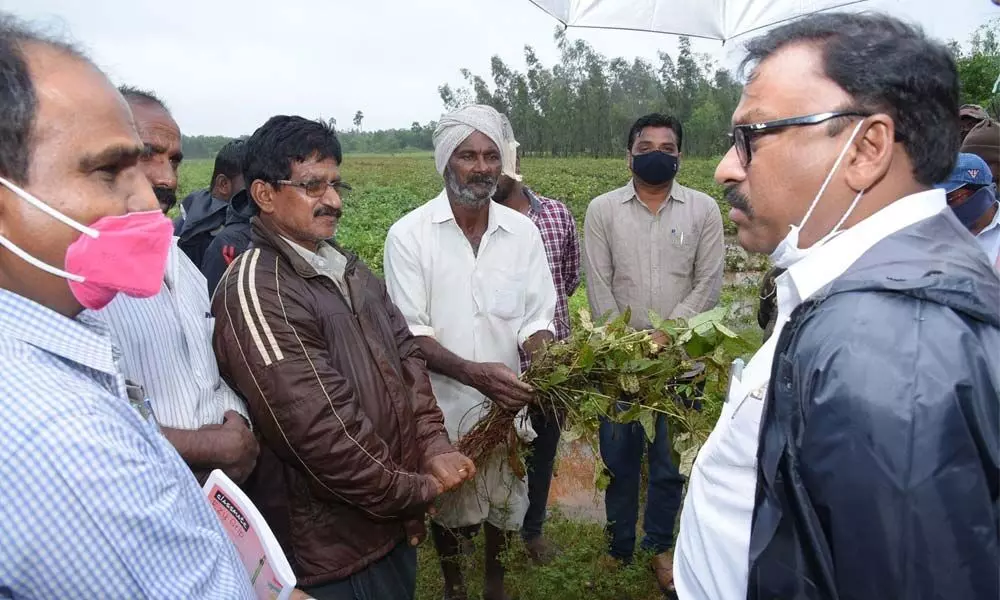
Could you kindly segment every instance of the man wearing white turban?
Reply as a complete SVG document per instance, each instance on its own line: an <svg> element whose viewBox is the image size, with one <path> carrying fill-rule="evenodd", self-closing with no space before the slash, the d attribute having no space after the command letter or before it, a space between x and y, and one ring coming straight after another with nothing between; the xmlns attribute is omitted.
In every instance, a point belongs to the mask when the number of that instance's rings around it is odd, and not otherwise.
<svg viewBox="0 0 1000 600"><path fill-rule="evenodd" d="M475 426L494 403L519 417L519 434L526 438L534 436L523 410L532 397L532 389L518 379L519 348L531 354L552 339L556 295L541 236L533 222L522 214L492 201L501 173L516 177L516 144L507 118L489 106L472 105L443 117L434 133L435 161L446 187L437 197L402 218L391 227L385 245L384 269L389 294L408 322L426 358L434 391L452 441L456 441ZM478 467L474 481L442 497L431 527L445 579L445 599L465 600L466 591L458 560L464 538L471 537L485 521L485 600L505 600L503 565L500 558L512 534L520 528L527 508L527 482L513 473L504 448Z"/></svg>
<svg viewBox="0 0 1000 600"><path fill-rule="evenodd" d="M512 128L506 116L487 105L471 105L444 116L438 124L433 135L433 142L435 150L435 162L438 173L443 175L454 152L474 131L479 131L495 143L499 151L501 160L501 173L518 181L522 180L516 169L516 151L518 144L515 139Z"/></svg>

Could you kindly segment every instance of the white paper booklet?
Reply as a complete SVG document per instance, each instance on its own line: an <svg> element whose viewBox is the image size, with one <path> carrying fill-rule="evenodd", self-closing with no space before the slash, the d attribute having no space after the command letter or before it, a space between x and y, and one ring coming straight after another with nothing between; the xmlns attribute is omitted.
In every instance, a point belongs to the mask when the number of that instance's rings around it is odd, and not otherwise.
<svg viewBox="0 0 1000 600"><path fill-rule="evenodd" d="M273 533L260 513L242 490L220 470L216 469L210 475L203 488L209 503L218 516L224 529L236 548L248 573L249 578L258 600L288 600L294 590L296 582L292 569Z"/></svg>

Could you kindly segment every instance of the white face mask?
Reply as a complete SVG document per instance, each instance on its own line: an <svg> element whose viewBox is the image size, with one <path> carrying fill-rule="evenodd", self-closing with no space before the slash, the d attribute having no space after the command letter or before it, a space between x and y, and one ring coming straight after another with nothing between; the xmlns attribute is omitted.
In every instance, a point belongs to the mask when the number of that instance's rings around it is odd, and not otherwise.
<svg viewBox="0 0 1000 600"><path fill-rule="evenodd" d="M860 191L840 220L832 230L811 246L805 249L799 248L799 233L809 219L823 194L861 128L863 121L859 121L847 142L840 153L799 225L790 225L790 231L770 255L771 263L780 268L786 269L805 258L811 251L823 245L838 233L841 226L850 216L864 194L864 190Z"/></svg>

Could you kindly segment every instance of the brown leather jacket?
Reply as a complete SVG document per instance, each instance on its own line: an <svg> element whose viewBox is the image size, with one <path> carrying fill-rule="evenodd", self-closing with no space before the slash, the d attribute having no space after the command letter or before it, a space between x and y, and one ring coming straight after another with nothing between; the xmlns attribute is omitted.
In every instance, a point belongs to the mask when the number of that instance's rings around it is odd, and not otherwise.
<svg viewBox="0 0 1000 600"><path fill-rule="evenodd" d="M252 227L252 246L229 267L214 295L212 307L215 318L214 345L222 377L245 397L264 450L247 490L275 531L302 585L313 585L341 579L366 568L404 540L424 537L423 514L436 493L427 475L421 475L426 459L452 450L428 377L425 362L401 314L390 300L383 282L355 257L349 254L345 277L353 310L330 279L321 275L287 243L255 218Z"/></svg>

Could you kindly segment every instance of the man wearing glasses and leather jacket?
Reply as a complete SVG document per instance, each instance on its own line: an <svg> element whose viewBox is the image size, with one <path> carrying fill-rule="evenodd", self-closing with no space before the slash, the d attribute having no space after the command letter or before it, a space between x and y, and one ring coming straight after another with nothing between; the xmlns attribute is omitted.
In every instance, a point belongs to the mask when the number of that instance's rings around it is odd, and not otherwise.
<svg viewBox="0 0 1000 600"><path fill-rule="evenodd" d="M475 466L451 446L429 379L424 358L401 313L390 300L383 282L353 255L328 241L334 236L342 209L341 195L350 189L340 178L341 148L331 127L299 117L278 116L267 121L246 143L245 178L260 215L252 219L252 245L228 269L214 294L215 348L222 374L246 398L263 446L259 469L247 486L275 530L303 589L318 600L413 598L416 574L416 546L424 536L424 511L437 496L475 475Z"/></svg>

